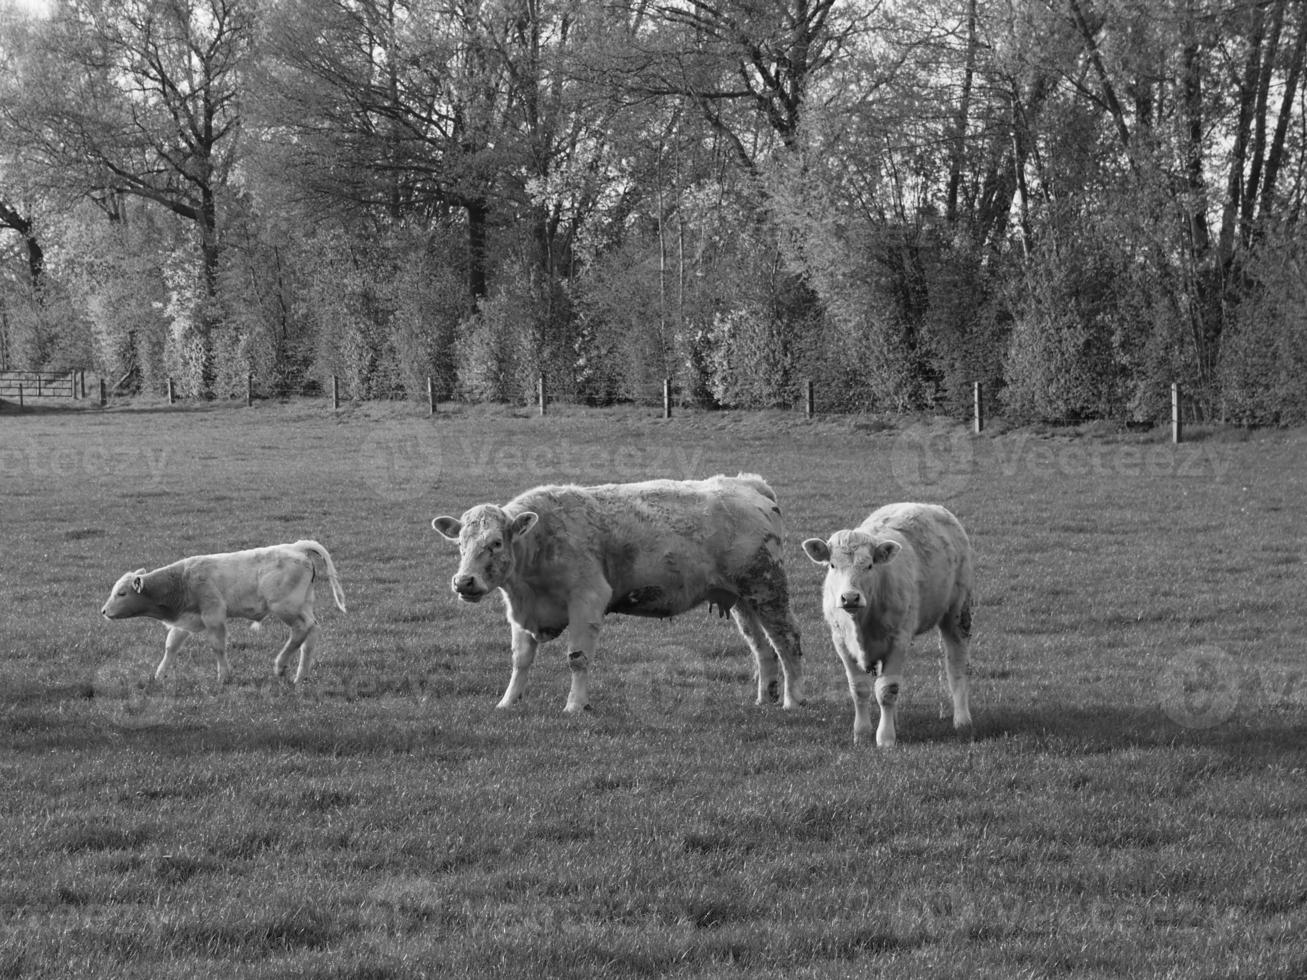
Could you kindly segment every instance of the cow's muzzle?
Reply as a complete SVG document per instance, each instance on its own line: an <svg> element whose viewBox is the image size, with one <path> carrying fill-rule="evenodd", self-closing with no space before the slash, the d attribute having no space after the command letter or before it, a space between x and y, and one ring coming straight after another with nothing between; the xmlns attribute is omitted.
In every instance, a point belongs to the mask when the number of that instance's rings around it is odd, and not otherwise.
<svg viewBox="0 0 1307 980"><path fill-rule="evenodd" d="M861 595L855 592L848 592L841 595L839 604L841 609L849 613L853 613L862 607L862 599Z"/></svg>
<svg viewBox="0 0 1307 980"><path fill-rule="evenodd" d="M453 590L460 599L472 603L479 602L488 591L480 586L473 576L459 576L454 579L452 583Z"/></svg>

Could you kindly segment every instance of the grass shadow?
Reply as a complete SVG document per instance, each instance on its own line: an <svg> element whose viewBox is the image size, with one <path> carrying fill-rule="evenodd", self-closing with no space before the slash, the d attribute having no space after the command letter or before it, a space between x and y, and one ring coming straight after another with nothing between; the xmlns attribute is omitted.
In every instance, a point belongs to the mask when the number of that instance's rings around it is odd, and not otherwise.
<svg viewBox="0 0 1307 980"><path fill-rule="evenodd" d="M1287 717L1267 717L1255 723L1241 723L1237 718L1208 728L1188 728L1172 721L1155 708L1084 707L1039 711L1027 709L999 709L977 716L975 740L978 744L1008 739L1031 742L1045 750L1061 754L1098 754L1133 749L1192 747L1222 750L1268 762L1283 759L1302 759L1307 753L1307 723ZM936 730L936 738L944 738L945 721Z"/></svg>

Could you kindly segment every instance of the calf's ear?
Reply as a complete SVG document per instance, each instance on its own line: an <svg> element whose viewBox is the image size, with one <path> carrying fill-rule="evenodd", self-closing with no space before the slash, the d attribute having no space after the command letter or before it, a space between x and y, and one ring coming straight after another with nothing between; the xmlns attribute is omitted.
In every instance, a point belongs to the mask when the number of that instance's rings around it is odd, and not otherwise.
<svg viewBox="0 0 1307 980"><path fill-rule="evenodd" d="M802 548L808 556L814 563L821 564L829 563L830 551L827 541L816 537L807 539L802 542Z"/></svg>
<svg viewBox="0 0 1307 980"><path fill-rule="evenodd" d="M447 539L457 541L462 527L462 523L459 519L448 516L440 516L433 519L431 523L434 530L435 530Z"/></svg>
<svg viewBox="0 0 1307 980"><path fill-rule="evenodd" d="M526 534L534 528L538 521L538 514L534 512L526 511L514 518L511 525L511 532L513 536L521 536Z"/></svg>
<svg viewBox="0 0 1307 980"><path fill-rule="evenodd" d="M143 593L144 588L144 584L142 575L138 574L134 576L132 583L132 587L135 592L139 594Z"/></svg>
<svg viewBox="0 0 1307 980"><path fill-rule="evenodd" d="M873 550L873 564L879 564L889 562L898 554L901 549L901 545L894 541L890 540L879 543Z"/></svg>

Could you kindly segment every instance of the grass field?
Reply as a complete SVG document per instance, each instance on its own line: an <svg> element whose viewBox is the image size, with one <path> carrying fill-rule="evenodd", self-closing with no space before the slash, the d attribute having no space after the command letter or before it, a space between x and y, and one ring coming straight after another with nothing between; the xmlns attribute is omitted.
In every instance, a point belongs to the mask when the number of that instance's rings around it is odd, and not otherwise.
<svg viewBox="0 0 1307 980"><path fill-rule="evenodd" d="M1307 623L1305 595L1307 435L1215 433L1176 448L1155 435L1016 430L975 437L941 420L827 419L810 422L784 413L682 415L666 422L645 411L465 409L427 419L402 406L370 405L331 414L318 403L131 408L0 415L0 977L776 977L1302 977L1307 975ZM701 476L744 469L764 473L787 509L789 566L804 634L810 703L796 713L753 706L748 651L730 625L700 610L668 622L610 618L591 672L592 713L564 717L567 674L561 642L543 648L525 704L510 713L493 711L509 672L502 604L458 605L447 587L457 553L429 528L430 518L546 482ZM851 746L852 708L818 608L822 573L797 547L897 498L946 502L969 528L978 556L980 591L973 656L974 742L958 741L943 718L935 641L919 639L909 665L896 750ZM185 555L307 537L327 544L341 572L350 612L336 613L320 590L323 632L314 680L298 691L271 681L271 661L285 628L232 629L234 684L219 690L211 659L194 640L162 687L146 683L163 649L158 623L101 621L97 612L118 574Z"/></svg>

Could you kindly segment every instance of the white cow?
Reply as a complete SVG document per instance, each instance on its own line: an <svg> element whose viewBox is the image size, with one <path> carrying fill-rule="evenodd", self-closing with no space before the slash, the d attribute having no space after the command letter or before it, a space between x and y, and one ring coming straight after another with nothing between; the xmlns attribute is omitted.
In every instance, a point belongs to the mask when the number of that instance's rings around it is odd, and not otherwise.
<svg viewBox="0 0 1307 980"><path fill-rule="evenodd" d="M512 637L512 674L498 707L506 708L521 698L539 644L568 630L571 687L565 712L589 708L587 670L606 613L668 618L707 602L729 612L757 659L759 704L777 697L777 656L784 673L784 707L790 708L802 702L800 631L789 605L789 588L783 562L783 524L774 492L758 475L743 474L695 481L664 480L596 486L543 486L526 491L502 507L482 503L458 517L440 516L431 522L437 532L460 545L460 564L451 588L462 601L477 602L497 587L505 598Z"/></svg>
<svg viewBox="0 0 1307 980"><path fill-rule="evenodd" d="M298 648L299 660L294 680L298 683L308 675L318 631L313 609L317 558L325 569L337 607L343 612L347 609L335 567L326 548L312 539L235 552L188 557L148 573L143 567L120 577L100 613L108 620L145 617L161 620L168 629L163 657L156 670L155 679L163 678L176 652L191 633L205 632L215 653L219 681L226 684L232 673L226 657L226 621L230 618L254 620L256 624L273 615L291 628L291 635L274 661L275 674L284 675L290 655Z"/></svg>
<svg viewBox="0 0 1307 980"><path fill-rule="evenodd" d="M857 529L836 531L828 540L813 537L801 546L814 562L828 566L822 606L836 650L844 665L855 708L854 742L870 734L869 704L873 689L881 711L875 742L884 747L896 742L895 709L909 646L914 636L938 627L952 701L954 728L967 732L971 726L967 669L973 585L973 560L968 536L957 518L942 506L899 502L877 509Z"/></svg>

